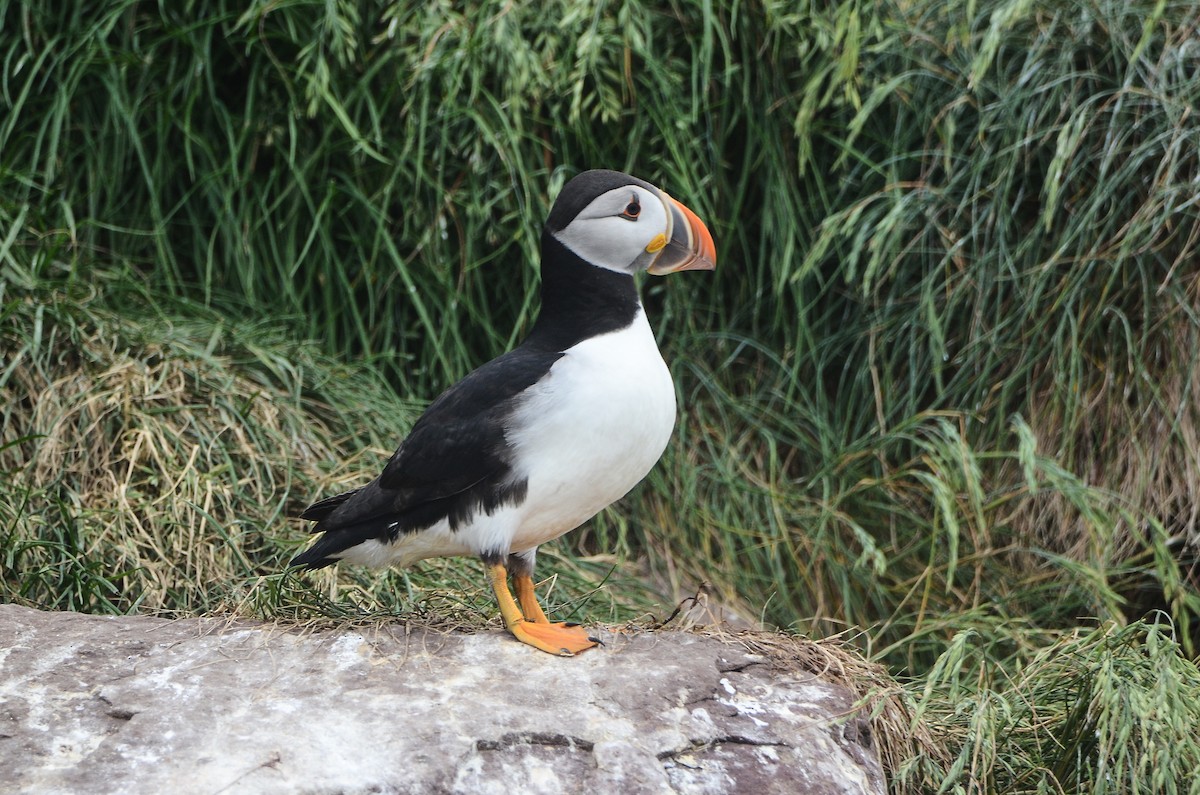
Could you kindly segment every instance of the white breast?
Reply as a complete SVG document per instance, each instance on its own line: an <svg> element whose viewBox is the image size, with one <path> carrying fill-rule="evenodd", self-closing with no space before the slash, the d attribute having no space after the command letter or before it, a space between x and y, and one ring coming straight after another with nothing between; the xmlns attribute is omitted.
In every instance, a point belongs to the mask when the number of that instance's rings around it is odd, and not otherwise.
<svg viewBox="0 0 1200 795"><path fill-rule="evenodd" d="M517 465L528 480L528 491L512 542L512 551L526 550L571 530L629 492L646 475L662 455L674 427L676 407L674 386L643 312L639 312L631 327L586 340L567 350L544 379L528 391L513 418L507 441L515 448Z"/></svg>

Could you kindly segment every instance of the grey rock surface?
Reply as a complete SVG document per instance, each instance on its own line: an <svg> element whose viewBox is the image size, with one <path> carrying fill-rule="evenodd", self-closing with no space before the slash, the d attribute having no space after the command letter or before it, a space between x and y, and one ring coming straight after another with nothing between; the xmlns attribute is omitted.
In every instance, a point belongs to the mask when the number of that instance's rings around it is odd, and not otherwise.
<svg viewBox="0 0 1200 795"><path fill-rule="evenodd" d="M606 645L571 659L556 658L521 645L500 631L453 635L394 623L353 630L310 631L239 620L87 616L0 605L0 791L40 793L791 793L884 793L886 788L866 720L852 713L850 692L805 674L782 670L738 646L688 632L604 634Z"/></svg>

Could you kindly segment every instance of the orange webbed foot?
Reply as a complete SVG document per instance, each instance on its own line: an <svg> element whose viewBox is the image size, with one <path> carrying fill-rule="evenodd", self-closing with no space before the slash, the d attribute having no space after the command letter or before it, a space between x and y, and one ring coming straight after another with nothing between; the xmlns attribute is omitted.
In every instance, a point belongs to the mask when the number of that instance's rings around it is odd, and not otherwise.
<svg viewBox="0 0 1200 795"><path fill-rule="evenodd" d="M507 569L501 564L489 565L489 575L507 629L520 641L543 651L560 656L571 656L600 644L598 639L589 635L587 630L577 624L549 622L536 598L531 577L525 574L513 577L518 599L514 598L507 585Z"/></svg>
<svg viewBox="0 0 1200 795"><path fill-rule="evenodd" d="M560 656L571 656L600 644L598 639L589 635L588 631L581 626L561 623L542 623L523 621L509 627L510 632L520 641L552 654Z"/></svg>

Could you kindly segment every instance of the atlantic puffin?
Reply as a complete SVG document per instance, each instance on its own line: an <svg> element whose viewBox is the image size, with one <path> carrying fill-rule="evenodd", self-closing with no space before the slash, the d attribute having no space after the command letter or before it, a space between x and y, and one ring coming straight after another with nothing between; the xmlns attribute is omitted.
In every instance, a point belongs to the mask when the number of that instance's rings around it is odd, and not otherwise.
<svg viewBox="0 0 1200 795"><path fill-rule="evenodd" d="M406 566L433 556L476 555L485 563L506 629L519 640L551 654L570 656L599 643L580 625L550 623L536 599L532 577L538 546L576 528L627 493L646 476L665 450L676 419L675 388L642 306L634 277L643 270L655 275L715 268L716 256L712 234L694 212L644 180L612 170L590 170L570 179L555 201L541 234L541 306L535 323L518 347L479 367L432 402L374 480L364 486L311 504L301 515L321 537L289 564L314 570L340 562L373 566Z"/></svg>

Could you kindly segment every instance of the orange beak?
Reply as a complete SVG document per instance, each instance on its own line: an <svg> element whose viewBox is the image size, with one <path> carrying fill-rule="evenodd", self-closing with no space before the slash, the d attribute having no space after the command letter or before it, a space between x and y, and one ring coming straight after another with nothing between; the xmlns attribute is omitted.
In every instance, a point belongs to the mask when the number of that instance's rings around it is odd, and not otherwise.
<svg viewBox="0 0 1200 795"><path fill-rule="evenodd" d="M648 268L648 272L655 275L662 275L688 270L713 270L716 265L715 245L710 232L697 215L686 206L662 192L670 221L667 241L653 264Z"/></svg>

